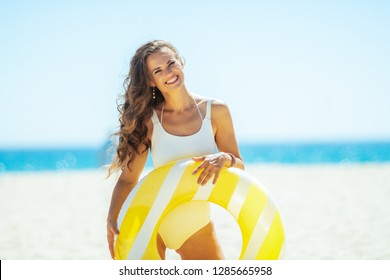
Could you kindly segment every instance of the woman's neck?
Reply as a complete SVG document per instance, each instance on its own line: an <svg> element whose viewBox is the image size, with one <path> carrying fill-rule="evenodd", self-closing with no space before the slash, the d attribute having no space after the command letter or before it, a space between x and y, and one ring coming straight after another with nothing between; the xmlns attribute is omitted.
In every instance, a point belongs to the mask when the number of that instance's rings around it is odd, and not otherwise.
<svg viewBox="0 0 390 280"><path fill-rule="evenodd" d="M169 111L177 113L181 113L185 111L187 109L194 107L196 104L194 100L194 97L189 93L185 87L181 87L180 91L164 94L164 111Z"/></svg>

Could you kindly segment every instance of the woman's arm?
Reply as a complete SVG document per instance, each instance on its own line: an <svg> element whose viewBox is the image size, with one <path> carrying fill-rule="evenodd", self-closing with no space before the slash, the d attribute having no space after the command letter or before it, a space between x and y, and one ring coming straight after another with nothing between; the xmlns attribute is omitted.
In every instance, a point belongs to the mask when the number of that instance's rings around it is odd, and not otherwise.
<svg viewBox="0 0 390 280"><path fill-rule="evenodd" d="M114 237L120 233L117 227L117 219L122 206L127 197L131 191L135 186L146 162L148 152L144 150L144 152L136 156L127 168L127 162L114 188L112 195L111 201L107 218L107 239L111 256L114 260L115 257L114 250Z"/></svg>
<svg viewBox="0 0 390 280"><path fill-rule="evenodd" d="M213 106L211 113L211 118L213 125L215 128L215 140L219 151L231 154L229 158L230 158L229 166L233 162L234 164L234 159L230 157L235 156L235 162L234 167L244 169L244 163L240 154L236 138L232 118L228 106L225 104L220 102L216 102Z"/></svg>
<svg viewBox="0 0 390 280"><path fill-rule="evenodd" d="M198 179L199 184L205 185L210 178L214 175L213 184L215 184L217 180L222 167L233 167L244 169L244 164L239 151L231 116L228 106L222 102L214 101L212 105L211 118L215 139L219 153L200 157L193 157L193 160L203 162L194 170L193 175L203 169Z"/></svg>
<svg viewBox="0 0 390 280"><path fill-rule="evenodd" d="M114 237L120 233L117 227L117 219L122 206L127 197L131 191L136 185L143 170L148 156L148 151L144 145L140 145L138 152L135 156L132 162L130 162L129 166L127 165L129 158L127 157L124 167L120 176L114 188L112 195L111 201L107 218L107 239L111 256L114 260L115 256L114 251ZM148 125L149 136L151 134L150 124Z"/></svg>

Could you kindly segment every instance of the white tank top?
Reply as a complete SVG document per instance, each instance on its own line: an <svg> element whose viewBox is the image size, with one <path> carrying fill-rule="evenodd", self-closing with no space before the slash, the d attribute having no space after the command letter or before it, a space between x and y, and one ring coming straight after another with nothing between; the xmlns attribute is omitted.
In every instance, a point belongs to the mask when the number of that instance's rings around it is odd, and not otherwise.
<svg viewBox="0 0 390 280"><path fill-rule="evenodd" d="M211 123L211 104L212 100L208 98L206 108L206 116L202 121L201 128L194 134L186 136L179 136L168 133L163 127L158 118L157 113L153 109L152 123L153 121L153 130L151 144L151 156L155 169L165 164L178 159L190 158L194 156L200 156L216 153L216 144L214 139L214 135ZM201 117L200 110L199 112Z"/></svg>

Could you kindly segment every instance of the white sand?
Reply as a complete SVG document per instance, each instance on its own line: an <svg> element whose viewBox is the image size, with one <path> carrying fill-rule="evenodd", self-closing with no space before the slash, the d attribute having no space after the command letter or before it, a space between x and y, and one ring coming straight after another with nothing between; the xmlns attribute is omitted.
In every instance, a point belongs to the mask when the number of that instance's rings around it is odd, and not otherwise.
<svg viewBox="0 0 390 280"><path fill-rule="evenodd" d="M390 259L390 165L323 165L301 166L265 165L249 165L246 170L254 176L265 186L280 209L286 230L286 246L285 259ZM104 180L105 173L100 171L77 172L0 174L0 259L109 259L106 242L105 221L115 177ZM213 207L217 233L227 258L234 259L240 254L241 240L238 228L228 213L218 207ZM174 253L168 252L168 258L177 258Z"/></svg>

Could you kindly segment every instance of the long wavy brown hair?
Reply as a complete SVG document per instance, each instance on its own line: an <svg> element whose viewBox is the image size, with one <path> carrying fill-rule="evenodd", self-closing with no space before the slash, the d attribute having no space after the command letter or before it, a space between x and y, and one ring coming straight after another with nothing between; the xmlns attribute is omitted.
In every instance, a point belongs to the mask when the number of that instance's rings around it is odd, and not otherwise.
<svg viewBox="0 0 390 280"><path fill-rule="evenodd" d="M169 48L183 65L184 63L176 48L169 42L162 40L154 40L145 44L138 48L130 63L130 70L123 83L125 91L121 97L122 101L118 105L120 127L118 132L112 134L119 137L119 142L116 150L116 154L112 162L108 171L108 177L115 171L124 168L127 156L129 157L127 168L134 159L137 154L144 151L150 148L151 144L147 137L148 132L147 123L153 115L153 108L155 108L165 100L159 89L155 87L155 100L152 95L153 87L150 87L150 77L147 70L146 60L148 56L164 48ZM140 152L140 145L146 146L145 150Z"/></svg>

